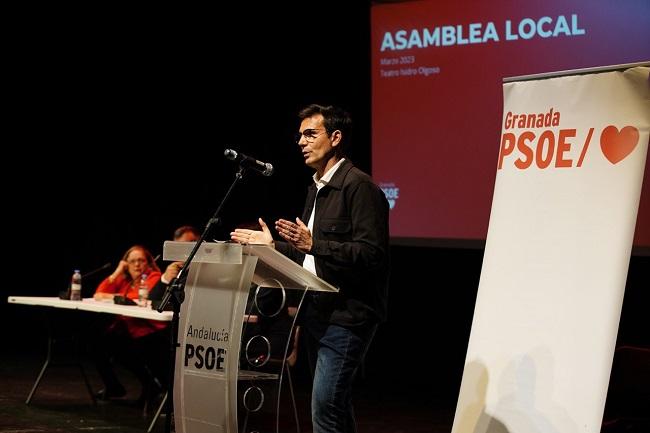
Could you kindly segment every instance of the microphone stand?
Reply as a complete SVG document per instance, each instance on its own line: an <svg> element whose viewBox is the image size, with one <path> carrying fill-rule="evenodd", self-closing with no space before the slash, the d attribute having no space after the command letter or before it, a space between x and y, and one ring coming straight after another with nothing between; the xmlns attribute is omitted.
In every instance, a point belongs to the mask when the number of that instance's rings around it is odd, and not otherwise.
<svg viewBox="0 0 650 433"><path fill-rule="evenodd" d="M82 281L86 279L86 278L94 275L99 272L108 268L112 265L108 262L101 266L83 274L82 275ZM59 299L69 300L70 298L70 292L71 288L69 283L66 291L60 291L59 294Z"/></svg>
<svg viewBox="0 0 650 433"><path fill-rule="evenodd" d="M229 188L215 212L206 225L205 229L181 268L176 278L173 279L167 287L157 311L162 312L168 303L172 301L173 313L171 324L168 382L168 397L165 403L166 405L165 411L166 415L165 428L165 433L171 433L171 419L173 404L173 386L175 369L176 351L178 347L178 332L180 312L180 307L184 300L184 289L187 271L192 260L196 254L200 246L205 240L213 225L219 224L220 220L219 216L224 205L230 196L234 188L243 177L246 171L244 167L240 165L239 170L236 174L235 178Z"/></svg>
<svg viewBox="0 0 650 433"><path fill-rule="evenodd" d="M83 274L82 275L82 280L97 273L110 267L111 267L111 263L109 262L108 262L103 265L102 266L90 271Z"/></svg>

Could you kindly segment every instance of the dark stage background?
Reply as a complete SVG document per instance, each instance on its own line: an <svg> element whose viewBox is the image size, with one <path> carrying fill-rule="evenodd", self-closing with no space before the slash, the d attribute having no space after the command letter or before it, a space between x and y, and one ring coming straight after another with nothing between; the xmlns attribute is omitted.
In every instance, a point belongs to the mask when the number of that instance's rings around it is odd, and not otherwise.
<svg viewBox="0 0 650 433"><path fill-rule="evenodd" d="M277 173L267 178L251 173L237 189L212 237L223 241L235 226L262 217L269 223L279 217L294 218L300 212L311 175L291 137L298 127L297 110L310 102L347 106L356 120L355 144L350 158L361 168L370 172L369 1L334 1L284 6L266 5L228 6L229 12L214 10L98 10L42 10L21 18L15 53L13 89L18 97L8 117L16 132L7 145L4 175L6 230L3 295L55 295L66 287L74 267L86 272L111 261L113 270L124 250L138 242L159 254L175 228L186 223L203 228L233 179L237 166L223 158L223 149L232 148L273 164ZM366 365L365 383L386 389L418 387L444 399L453 406L457 397L484 251L475 249L394 246L388 323L381 328ZM649 346L647 309L650 269L648 257L633 257L618 343ZM40 356L44 351L45 331L37 326L33 309L1 303L4 350L17 350ZM83 282L86 297L109 271Z"/></svg>

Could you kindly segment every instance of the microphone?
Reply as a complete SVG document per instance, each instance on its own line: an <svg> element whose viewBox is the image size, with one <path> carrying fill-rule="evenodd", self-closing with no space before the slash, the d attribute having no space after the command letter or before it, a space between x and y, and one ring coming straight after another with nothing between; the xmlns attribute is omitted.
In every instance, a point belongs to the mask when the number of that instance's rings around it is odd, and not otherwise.
<svg viewBox="0 0 650 433"><path fill-rule="evenodd" d="M83 274L82 275L82 279L93 275L103 270L107 269L111 267L111 263L109 262L108 262L103 265L95 269L90 271Z"/></svg>
<svg viewBox="0 0 650 433"><path fill-rule="evenodd" d="M265 163L256 159L235 151L231 149L226 149L224 152L224 156L228 159L239 162L240 166L252 169L260 173L265 176L269 176L273 174L274 168L270 163Z"/></svg>
<svg viewBox="0 0 650 433"><path fill-rule="evenodd" d="M92 276L101 271L107 269L111 267L111 263L107 262L101 266L83 274L82 275L82 280L88 277ZM67 300L71 299L70 298L70 285L68 285L68 287L66 291L62 291L58 294L60 299Z"/></svg>

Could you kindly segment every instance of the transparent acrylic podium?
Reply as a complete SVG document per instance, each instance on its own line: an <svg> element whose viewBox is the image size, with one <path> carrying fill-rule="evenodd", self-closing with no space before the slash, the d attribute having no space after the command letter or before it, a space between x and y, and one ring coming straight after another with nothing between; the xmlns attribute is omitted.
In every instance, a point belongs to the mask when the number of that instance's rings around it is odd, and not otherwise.
<svg viewBox="0 0 650 433"><path fill-rule="evenodd" d="M192 261L185 285L185 298L181 307L173 391L175 431L179 433L220 433L279 432L284 419L290 418L290 405L282 403L282 389L286 368L286 357L293 342L295 314L287 315L289 299L293 299L293 313L297 312L307 290L337 292L336 288L306 270L270 247L261 245L244 246L231 243L203 243ZM164 243L163 260L184 261L193 249L194 243L169 241ZM285 329L272 320L281 318L288 324ZM277 338L278 332L285 333L284 338Z"/></svg>

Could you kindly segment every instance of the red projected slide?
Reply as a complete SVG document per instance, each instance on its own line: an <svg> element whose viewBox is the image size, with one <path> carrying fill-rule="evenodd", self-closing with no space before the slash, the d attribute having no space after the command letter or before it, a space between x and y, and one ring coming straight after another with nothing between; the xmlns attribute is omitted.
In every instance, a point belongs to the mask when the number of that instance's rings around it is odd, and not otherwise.
<svg viewBox="0 0 650 433"><path fill-rule="evenodd" d="M374 5L372 9L372 175L385 191L391 204L391 235L394 240L417 243L423 240L484 240L486 236L497 164L502 117L502 78L558 71L650 61L650 2L646 0L547 0L543 2L515 2L503 0L462 2L435 0ZM635 246L650 247L650 172L646 169L635 239Z"/></svg>

